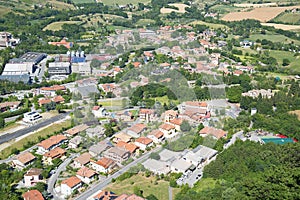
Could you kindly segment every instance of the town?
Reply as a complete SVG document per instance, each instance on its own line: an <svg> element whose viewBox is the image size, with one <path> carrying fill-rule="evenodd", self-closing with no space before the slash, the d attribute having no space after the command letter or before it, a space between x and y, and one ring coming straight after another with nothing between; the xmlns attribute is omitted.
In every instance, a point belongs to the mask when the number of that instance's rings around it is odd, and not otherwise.
<svg viewBox="0 0 300 200"><path fill-rule="evenodd" d="M118 25L111 31L101 29L99 33L86 26L93 38L84 40L79 30L77 40L67 34L55 33L53 37L48 37L44 50L36 48L39 42L26 47L26 51L19 51L27 42L22 35L11 32L9 28L0 33L0 59L3 63L0 79L1 90L0 105L0 157L1 177L9 187L3 188L3 195L12 191L12 199L63 199L90 200L111 199L115 200L146 199L185 199L191 196L195 199L205 198L204 193L213 197L242 199L249 194L233 185L240 183L248 190L247 179L240 178L248 169L250 174L268 172L267 176L273 177L269 167L280 163L276 170L284 170L283 163L287 163L288 171L297 168L300 135L299 66L299 36L266 25L253 19L242 19L238 22L231 22L224 17L224 21L218 21L219 13L214 8L218 3L206 7L210 12L201 13L203 23L185 23L179 19L191 19L190 12L197 12L195 4L189 3L182 13L181 7L168 1L162 3L160 9L162 16L168 22L153 26L148 25L132 27L119 19L104 19L109 15L127 15L125 11L134 9L138 12L155 12L156 0L148 4L139 3L137 7L132 4L111 6L108 14L100 17L103 28L112 24ZM71 11L67 18L74 21L84 20L84 15L78 15L80 8L87 17L92 18L93 5L104 5L93 1ZM283 34L287 39L283 42L251 37L251 35ZM299 9L296 4L284 11L290 13L298 13ZM290 149L296 160L288 160L287 153ZM47 10L49 5L34 5L39 9ZM230 3L225 1L219 5L230 7ZM288 58L278 58L280 54L293 56ZM96 22L88 18L84 25ZM266 183L266 179L259 179L260 184ZM258 177L253 175L249 185ZM130 16L134 19L146 14ZM276 161L274 153L281 155ZM61 4L74 5L67 1ZM233 173L236 167L241 171ZM168 9L178 10L168 13ZM177 22L169 22L178 17ZM44 33L51 34L45 28Z"/></svg>

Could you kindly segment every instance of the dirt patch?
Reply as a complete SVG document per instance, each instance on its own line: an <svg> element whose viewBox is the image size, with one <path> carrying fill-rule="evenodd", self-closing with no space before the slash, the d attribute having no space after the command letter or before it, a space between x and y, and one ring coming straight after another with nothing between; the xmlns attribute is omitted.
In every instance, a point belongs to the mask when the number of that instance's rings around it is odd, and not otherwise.
<svg viewBox="0 0 300 200"><path fill-rule="evenodd" d="M288 25L284 24L268 23L260 23L264 26L272 26L277 29L288 30L298 30L300 29L300 25Z"/></svg>
<svg viewBox="0 0 300 200"><path fill-rule="evenodd" d="M299 121L300 119L300 110L294 110L296 111L291 111L288 113L293 114L297 115Z"/></svg>
<svg viewBox="0 0 300 200"><path fill-rule="evenodd" d="M254 8L254 9L250 11L238 12L233 12L226 15L222 18L222 20L227 21L238 21L246 19L253 19L258 20L261 22L266 22L274 18L278 15L286 10L291 10L295 8L300 8L300 6L291 6L287 7L268 7Z"/></svg>

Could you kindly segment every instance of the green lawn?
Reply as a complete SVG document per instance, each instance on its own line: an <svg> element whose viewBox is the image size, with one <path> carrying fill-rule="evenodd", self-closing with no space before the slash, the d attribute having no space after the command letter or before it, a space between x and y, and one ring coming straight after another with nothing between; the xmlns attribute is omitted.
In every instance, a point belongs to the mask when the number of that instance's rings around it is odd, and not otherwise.
<svg viewBox="0 0 300 200"><path fill-rule="evenodd" d="M162 104L166 103L167 104L171 101L176 104L180 103L179 102L178 100L169 100L167 96L164 96L162 97L150 98L157 101L161 103Z"/></svg>
<svg viewBox="0 0 300 200"><path fill-rule="evenodd" d="M16 142L12 142L12 144L11 145L0 152L0 159L2 159L6 158L10 155L11 155L13 149L23 150L23 146L29 142L31 142L35 144L39 142L38 138L41 137L45 137L48 135L52 134L56 131L58 131L62 129L64 127L68 127L71 125L71 121L69 120L58 124L54 124L44 129L26 137Z"/></svg>
<svg viewBox="0 0 300 200"><path fill-rule="evenodd" d="M300 41L291 39L283 35L278 34L274 34L266 32L268 33L264 34L253 34L249 36L251 37L247 38L252 41L256 41L258 39L262 40L263 39L269 40L273 42L278 42L289 43L293 41L295 44L300 45Z"/></svg>
<svg viewBox="0 0 300 200"><path fill-rule="evenodd" d="M79 24L83 22L81 21L62 21L60 22L54 22L50 24L49 24L42 30L49 30L56 31L61 30L63 25L66 24Z"/></svg>
<svg viewBox="0 0 300 200"><path fill-rule="evenodd" d="M95 3L95 0L72 0L75 4L79 4L90 3Z"/></svg>
<svg viewBox="0 0 300 200"><path fill-rule="evenodd" d="M300 13L284 13L278 16L274 19L272 20L275 22L280 23L284 23L296 25L300 25Z"/></svg>
<svg viewBox="0 0 300 200"><path fill-rule="evenodd" d="M203 190L208 190L214 188L217 181L212 178L201 178L203 179L199 179L201 180L194 186L197 192L199 192Z"/></svg>
<svg viewBox="0 0 300 200"><path fill-rule="evenodd" d="M106 99L104 100L100 100L98 103L98 104L103 106L105 107L116 106L120 106L120 108L123 104L122 105L122 100L114 100Z"/></svg>
<svg viewBox="0 0 300 200"><path fill-rule="evenodd" d="M114 4L122 5L131 4L129 3L136 5L139 3L143 3L146 4L150 2L150 0L104 0L100 1L107 5L116 5Z"/></svg>
<svg viewBox="0 0 300 200"><path fill-rule="evenodd" d="M168 191L169 183L163 180L160 180L156 182L155 177L151 177L147 178L141 174L136 174L138 175L135 175L130 178L120 182L111 183L105 190L111 191L119 195L124 193L128 194L132 194L134 191L134 187L137 187L143 190L143 196L146 197L151 194L155 195L159 200L167 200L169 196ZM175 190L176 194L179 191Z"/></svg>
<svg viewBox="0 0 300 200"><path fill-rule="evenodd" d="M140 26L146 26L150 24L154 24L156 22L154 20L150 19L140 19L136 24Z"/></svg>
<svg viewBox="0 0 300 200"><path fill-rule="evenodd" d="M222 24L218 24L210 23L198 20L190 23L190 24L194 25L198 24L203 25L205 25L211 28L215 29L222 28L222 29L227 27L227 26Z"/></svg>
<svg viewBox="0 0 300 200"><path fill-rule="evenodd" d="M282 62L284 58L285 58L289 59L291 63L290 64L288 67L289 70L290 68L290 71L294 71L295 72L300 73L300 56L295 56L295 54L291 52L282 51L278 51L272 50L270 52L270 56L276 58L279 64L282 65Z"/></svg>

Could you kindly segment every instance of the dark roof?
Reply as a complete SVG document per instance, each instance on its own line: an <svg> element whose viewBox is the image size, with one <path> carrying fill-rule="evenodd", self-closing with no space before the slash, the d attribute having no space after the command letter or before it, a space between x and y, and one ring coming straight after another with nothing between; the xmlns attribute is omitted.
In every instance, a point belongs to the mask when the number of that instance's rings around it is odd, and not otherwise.
<svg viewBox="0 0 300 200"><path fill-rule="evenodd" d="M25 83L29 83L31 82L30 75L28 74L23 74L21 75L0 75L0 80L5 80L16 83L21 82Z"/></svg>

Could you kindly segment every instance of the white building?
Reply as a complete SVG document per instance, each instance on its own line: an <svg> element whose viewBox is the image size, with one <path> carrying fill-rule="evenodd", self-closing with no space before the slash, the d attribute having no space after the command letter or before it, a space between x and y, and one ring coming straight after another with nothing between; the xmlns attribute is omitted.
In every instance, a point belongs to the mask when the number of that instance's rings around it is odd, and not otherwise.
<svg viewBox="0 0 300 200"><path fill-rule="evenodd" d="M82 186L82 182L78 177L74 176L73 176L69 178L63 181L62 180L61 187L61 192L65 197L71 195L73 192L74 191L78 189Z"/></svg>
<svg viewBox="0 0 300 200"><path fill-rule="evenodd" d="M42 119L42 117L38 112L34 111L26 113L24 115L23 121L27 123L34 123Z"/></svg>

